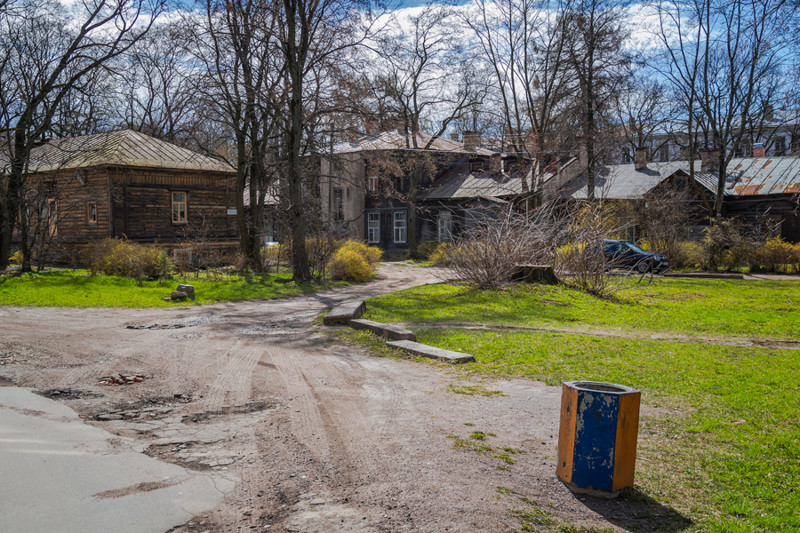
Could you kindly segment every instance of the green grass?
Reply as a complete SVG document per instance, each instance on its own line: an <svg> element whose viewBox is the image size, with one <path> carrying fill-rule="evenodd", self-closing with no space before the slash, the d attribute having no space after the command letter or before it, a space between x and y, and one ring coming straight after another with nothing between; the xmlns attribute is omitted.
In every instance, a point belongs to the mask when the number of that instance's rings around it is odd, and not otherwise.
<svg viewBox="0 0 800 533"><path fill-rule="evenodd" d="M475 355L477 362L462 369L469 374L530 377L554 385L566 380L597 380L631 385L643 391L642 401L657 409L641 421L636 484L641 493L693 520L690 530L715 532L800 531L800 350L775 349L653 340L650 333L701 334L711 337L742 336L784 340L800 338L800 282L758 282L735 280L658 280L648 287L639 287L620 295L617 301L602 300L560 287L520 287L496 291L479 291L444 285L414 289L368 301L369 319L412 322L431 321L431 325L465 323L503 325L510 324L557 329L596 327L604 331L618 331L619 337L533 331L494 331L440 327L414 328L420 342Z"/></svg>
<svg viewBox="0 0 800 533"><path fill-rule="evenodd" d="M83 270L56 269L37 273L0 277L0 305L27 306L102 307L164 307L239 301L253 299L270 299L298 295L318 290L321 286L312 284L301 285L276 283L274 279L287 276L277 276L273 274L264 274L243 278L214 279L207 277L176 278L168 281L144 281L140 287L133 279L114 276L99 275L93 276ZM179 283L188 283L196 288L196 301L168 302L163 301Z"/></svg>
<svg viewBox="0 0 800 533"><path fill-rule="evenodd" d="M800 339L800 281L699 280L662 278L654 280L651 285L631 283L630 289L618 293L614 299L601 299L565 287L521 284L498 290L480 291L466 287L442 284L424 286L371 299L367 318L378 321L449 324L467 323L559 329L570 328L613 328L636 331L667 332L690 335L730 335L760 338Z"/></svg>

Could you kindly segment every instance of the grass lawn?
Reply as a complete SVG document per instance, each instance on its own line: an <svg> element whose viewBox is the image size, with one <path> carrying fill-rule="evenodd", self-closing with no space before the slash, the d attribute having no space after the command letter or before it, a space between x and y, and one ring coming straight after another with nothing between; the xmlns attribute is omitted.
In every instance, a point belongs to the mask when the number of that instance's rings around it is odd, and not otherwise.
<svg viewBox="0 0 800 533"><path fill-rule="evenodd" d="M319 289L320 285L308 284L303 285L276 283L275 278L290 277L271 274L261 274L246 278L231 277L216 279L201 276L197 279L193 276L165 281L144 281L140 287L133 279L113 276L99 275L93 276L84 270L55 269L42 272L15 276L0 277L0 305L31 306L98 307L166 307L180 305L277 298L312 292ZM180 282L194 285L196 292L196 301L170 302L163 301Z"/></svg>
<svg viewBox="0 0 800 533"><path fill-rule="evenodd" d="M641 491L693 521L687 530L721 532L768 531L800 531L800 350L760 348L653 340L651 334L701 335L723 339L732 336L774 340L800 339L800 282L665 279L620 293L615 301L602 300L561 287L525 286L493 291L480 291L449 285L425 286L369 300L367 317L372 320L438 324L446 327L413 327L421 342L474 354L478 362L467 367L467 372L503 376L524 376L554 384L569 380L595 380L621 383L641 389L643 403L658 406L657 414L641 421L636 483ZM617 333L611 336L531 331L467 330L446 324L516 325L546 329L594 329Z"/></svg>

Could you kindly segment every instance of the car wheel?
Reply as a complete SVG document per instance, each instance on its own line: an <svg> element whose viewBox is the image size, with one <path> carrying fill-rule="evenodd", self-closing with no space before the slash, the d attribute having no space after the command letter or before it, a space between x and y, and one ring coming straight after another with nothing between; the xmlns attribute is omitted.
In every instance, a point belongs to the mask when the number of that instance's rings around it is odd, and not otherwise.
<svg viewBox="0 0 800 533"><path fill-rule="evenodd" d="M637 272L641 273L642 274L646 273L649 270L651 270L651 265L649 262L645 261L639 261L641 262L637 263L636 268Z"/></svg>

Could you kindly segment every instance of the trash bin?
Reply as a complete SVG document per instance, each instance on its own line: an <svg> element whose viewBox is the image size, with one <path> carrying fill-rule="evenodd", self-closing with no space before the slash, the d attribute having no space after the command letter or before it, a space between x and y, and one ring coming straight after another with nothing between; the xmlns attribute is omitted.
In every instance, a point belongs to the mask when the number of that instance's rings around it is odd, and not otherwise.
<svg viewBox="0 0 800 533"><path fill-rule="evenodd" d="M558 452L557 476L574 492L586 493L604 497L615 497L620 489L633 486L638 427L640 392L627 386L591 381L563 382Z"/></svg>

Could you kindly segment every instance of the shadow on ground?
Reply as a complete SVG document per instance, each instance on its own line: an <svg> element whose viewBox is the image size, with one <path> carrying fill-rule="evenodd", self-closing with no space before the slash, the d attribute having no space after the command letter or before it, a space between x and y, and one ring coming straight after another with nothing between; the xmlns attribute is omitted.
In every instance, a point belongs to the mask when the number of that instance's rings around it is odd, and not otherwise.
<svg viewBox="0 0 800 533"><path fill-rule="evenodd" d="M606 518L611 523L627 531L661 533L671 533L683 531L690 527L694 522L675 510L661 503L634 487L622 490L617 499L607 499L584 495L576 495L583 505Z"/></svg>

